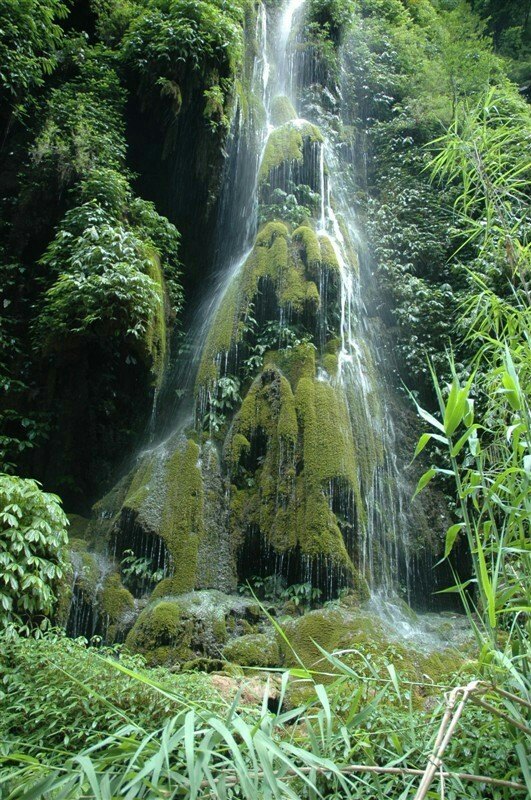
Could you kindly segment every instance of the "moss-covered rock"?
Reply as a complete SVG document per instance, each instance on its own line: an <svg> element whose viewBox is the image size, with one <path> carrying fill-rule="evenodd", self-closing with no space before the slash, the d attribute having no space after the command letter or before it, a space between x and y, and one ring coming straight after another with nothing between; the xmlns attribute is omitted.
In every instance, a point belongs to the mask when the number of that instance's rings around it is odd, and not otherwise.
<svg viewBox="0 0 531 800"><path fill-rule="evenodd" d="M274 129L270 134L267 142L259 172L259 181L265 181L273 170L277 169L286 163L303 161L303 147L305 142L316 143L323 143L323 137L319 129L314 125L304 120L295 119L286 122L281 126Z"/></svg>
<svg viewBox="0 0 531 800"><path fill-rule="evenodd" d="M134 652L143 653L150 663L183 663L201 659L219 659L229 638L242 636L246 633L251 622L256 622L263 615L259 608L256 612L253 599L230 595L214 590L202 590L179 595L178 597L166 596L154 599L140 615L126 639L126 646Z"/></svg>
<svg viewBox="0 0 531 800"><path fill-rule="evenodd" d="M125 644L130 651L143 654L149 665L161 665L189 659L195 655L190 648L192 633L192 627L189 622L183 621L181 609L177 602L170 600L162 600L150 606L141 613L132 629L127 636Z"/></svg>
<svg viewBox="0 0 531 800"><path fill-rule="evenodd" d="M100 605L106 620L107 628L106 637L107 641L114 641L118 632L119 624L127 613L133 611L135 606L133 595L122 583L118 573L112 573L105 579L101 593Z"/></svg>
<svg viewBox="0 0 531 800"><path fill-rule="evenodd" d="M270 667L280 666L280 652L278 644L275 639L264 634L249 634L234 639L227 644L223 649L223 655L227 660L232 662L241 666Z"/></svg>
<svg viewBox="0 0 531 800"><path fill-rule="evenodd" d="M243 341L248 330L247 321L250 311L265 283L273 289L279 309L283 309L289 315L298 314L316 316L318 311L323 309L323 303L335 303L338 267L337 260L326 249L322 257L323 242L329 241L326 237L319 238L309 226L300 226L290 235L288 227L283 222L273 221L264 225L257 235L254 248L226 294L210 329L204 348L196 382L199 395L203 397L211 390L220 374L221 359L229 354ZM326 297L321 297L318 287L321 283L327 287Z"/></svg>
<svg viewBox="0 0 531 800"><path fill-rule="evenodd" d="M284 94L274 97L271 103L271 121L274 126L278 127L296 118L296 112L290 100Z"/></svg>

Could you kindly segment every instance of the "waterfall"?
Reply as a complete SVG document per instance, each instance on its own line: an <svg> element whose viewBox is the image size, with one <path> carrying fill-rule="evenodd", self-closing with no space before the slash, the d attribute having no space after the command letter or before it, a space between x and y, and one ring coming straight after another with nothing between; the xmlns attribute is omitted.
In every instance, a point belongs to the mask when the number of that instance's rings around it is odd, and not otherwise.
<svg viewBox="0 0 531 800"><path fill-rule="evenodd" d="M230 592L253 575L276 576L291 584L310 583L327 599L343 588L384 601L403 593L409 601L414 583L410 539L415 524L409 500L412 492L397 454L397 436L388 402L389 390L382 376L377 327L366 309L367 271L363 269L364 243L352 205L349 172L338 143L341 101L340 87L320 87L322 103L306 79L318 71L308 66L303 29L305 0L290 0L282 12L268 14L259 2L251 35L254 57L247 78L247 109L237 103L228 146L217 232L218 248L214 274L186 338L186 352L170 382L181 396L158 436L140 455L133 470L100 503L94 528L118 563L125 549L150 560L164 576L156 588L159 597L208 587Z"/></svg>

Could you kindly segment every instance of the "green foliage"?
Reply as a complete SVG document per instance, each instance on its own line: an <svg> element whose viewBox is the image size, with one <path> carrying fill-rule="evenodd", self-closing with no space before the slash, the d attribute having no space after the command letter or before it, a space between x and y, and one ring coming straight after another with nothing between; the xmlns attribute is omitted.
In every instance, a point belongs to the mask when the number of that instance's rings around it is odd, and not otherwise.
<svg viewBox="0 0 531 800"><path fill-rule="evenodd" d="M153 566L152 559L143 557L137 557L131 549L125 549L120 564L120 572L125 584L133 586L146 581L155 584L162 580L165 572L161 569L155 570Z"/></svg>
<svg viewBox="0 0 531 800"><path fill-rule="evenodd" d="M7 263L0 260L0 283L2 287L2 303L0 307L0 391L4 398L0 419L0 471L5 472L15 472L17 462L26 451L39 445L46 436L50 423L46 414L28 408L24 400L31 393L27 369L29 359L21 341L21 323L28 311L28 303L25 295L27 272L24 266L18 263Z"/></svg>
<svg viewBox="0 0 531 800"><path fill-rule="evenodd" d="M23 95L43 85L46 76L51 74L58 62L58 51L62 43L63 33L58 22L68 16L68 5L60 0L4 0L0 8L0 89L11 105L23 99Z"/></svg>
<svg viewBox="0 0 531 800"><path fill-rule="evenodd" d="M95 743L133 719L140 730L154 730L171 711L175 697L184 705L206 702L221 706L221 698L205 676L194 674L178 676L162 670L150 670L150 676L165 690L172 692L172 700L161 692L114 669L107 659L117 660L127 668L145 675L145 665L142 657L122 653L119 647L97 650L89 648L84 639L70 640L61 631L51 631L37 641L14 637L4 640L0 660L0 737L5 744L21 738L32 751L44 753L50 762L60 763L67 753Z"/></svg>
<svg viewBox="0 0 531 800"><path fill-rule="evenodd" d="M513 279L525 285L531 257L530 227L527 217L530 194L531 161L528 156L531 143L531 113L529 107L514 91L504 87L490 89L475 105L459 108L453 123L444 135L431 144L439 150L431 165L432 173L438 180L458 182L460 189L454 207L461 221L462 232L467 244L472 242L477 246L479 259L487 257L490 262L489 277L496 276Z"/></svg>
<svg viewBox="0 0 531 800"><path fill-rule="evenodd" d="M314 608L319 602L323 591L313 586L309 581L301 584L291 584L283 591L281 597L285 600L292 603L301 610Z"/></svg>
<svg viewBox="0 0 531 800"><path fill-rule="evenodd" d="M122 57L126 65L140 80L140 92L156 106L166 99L172 103L173 113L179 113L182 101L181 84L185 75L187 81L198 80L203 85L204 115L212 132L227 133L229 122L226 112L235 77L242 64L243 54L244 1L228 6L219 0L194 2L190 0L162 0L148 4L132 23L123 41Z"/></svg>
<svg viewBox="0 0 531 800"><path fill-rule="evenodd" d="M525 711L513 693L529 704L531 697L529 662L531 654L531 632L529 624L531 575L531 410L531 304L527 281L531 262L525 217L529 163L519 149L528 139L529 110L509 94L497 95L491 90L480 107L466 112L437 143L442 147L431 164L435 178L451 178L461 187L455 204L466 236L477 244L487 280L471 272L475 292L463 305L464 317L461 323L475 352L469 379L462 380L451 363L452 383L445 389L433 374L440 415L438 419L419 406L419 413L430 426L430 432L423 435L417 446L417 454L432 441L442 446L443 466L432 466L420 479L417 492L438 475L448 476L455 486L458 520L447 532L445 558L450 556L458 538L465 535L473 567L472 579L458 582L448 590L458 592L482 646L481 668L493 680L503 680L514 696L503 698L504 714L515 721L512 732L528 788L528 756L531 738Z"/></svg>
<svg viewBox="0 0 531 800"><path fill-rule="evenodd" d="M36 330L36 336L41 346L49 348L64 341L64 336L73 334L97 337L127 337L142 340L161 302L156 283L148 274L149 260L144 244L131 232L119 225L112 224L104 210L93 202L67 212L63 226L43 257L42 263L53 272L60 272L55 283L46 291ZM90 227L85 226L88 219L94 221Z"/></svg>
<svg viewBox="0 0 531 800"><path fill-rule="evenodd" d="M43 124L32 149L32 164L26 180L43 182L55 177L60 186L70 186L77 179L86 177L94 167L120 170L123 166L125 158L124 123L122 118L124 106L124 93L110 56L103 49L83 47L75 55L75 68L78 75L51 91L46 106Z"/></svg>
<svg viewBox="0 0 531 800"><path fill-rule="evenodd" d="M38 482L0 473L0 558L1 576L0 599L0 629L4 630L11 624L28 632L36 625L42 625L45 620L54 614L58 584L65 574L65 548L67 541L66 527L68 523L56 496L41 491Z"/></svg>
<svg viewBox="0 0 531 800"><path fill-rule="evenodd" d="M525 106L505 78L503 62L494 53L484 25L465 3L396 2L388 0L377 3L359 1L351 30L345 40L345 96L349 99L350 121L355 127L355 146L368 153L368 161L358 163L358 172L367 176L367 199L361 198L375 260L375 273L378 289L377 301L385 320L393 326L393 351L399 354L398 368L403 380L418 391L427 391L417 376L428 376L426 354L439 375L448 369L443 353L449 341L455 339L455 320L460 301L471 289L466 269L477 257L476 243L470 240L462 219L449 213L461 190L449 169L441 180L432 184L425 169L428 158L425 148L432 140L446 140L443 131L454 124L463 135L467 117L484 110L485 134L498 127L501 146L502 135L495 117L512 118L513 154L518 140L525 149ZM451 239L452 226L461 232L461 260L450 261L456 245ZM462 156L473 153L473 143L469 135L460 148ZM465 357L460 339L456 345L456 358ZM475 213L477 229L483 224L484 214ZM467 202L471 201L477 182L472 181ZM490 102L486 100L492 84L497 84ZM479 123L477 146L481 149ZM493 266L493 271L500 272L500 265ZM525 150L520 150L522 163Z"/></svg>
<svg viewBox="0 0 531 800"><path fill-rule="evenodd" d="M414 711L412 694L431 687L420 679L407 680L398 665L389 661L382 677L371 661L355 651L344 652L341 657L321 651L323 663L335 673L335 680L323 687L319 673L310 673L302 664L284 675L274 691L271 676L261 683L262 700L244 701L238 692L233 703L220 702L207 675L171 675L163 670L145 672L141 661L123 657L102 658L79 643L47 637L37 642L13 641L4 670L5 699L16 697L14 712L0 718L9 739L2 760L2 789L8 800L24 797L29 790L36 796L74 799L84 794L105 796L107 790L118 797L126 791L131 799L153 797L153 785L159 793L187 797L254 798L259 797L336 798L373 800L411 794L419 777L400 773L400 768L425 767L445 706L437 702L432 710ZM506 722L481 709L468 709L445 757L445 768L518 779L518 767L507 736ZM509 800L510 791L467 782L467 798ZM453 800L462 796L463 786L458 777L445 778L445 795ZM391 773L375 774L362 770L367 763L371 767L391 767ZM39 708L45 708L49 737L45 740ZM272 695L279 709L275 714L267 709ZM22 733L20 709L24 709L27 721ZM65 709L73 724L65 727ZM225 685L238 684L224 675ZM260 645L260 637L245 637ZM52 679L53 690L45 692Z"/></svg>

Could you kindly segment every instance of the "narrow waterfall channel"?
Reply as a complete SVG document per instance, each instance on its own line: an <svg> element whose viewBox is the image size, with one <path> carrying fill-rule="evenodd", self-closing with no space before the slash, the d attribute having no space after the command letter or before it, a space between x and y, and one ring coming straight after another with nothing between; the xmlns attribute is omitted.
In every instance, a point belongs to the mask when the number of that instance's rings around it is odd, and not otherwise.
<svg viewBox="0 0 531 800"><path fill-rule="evenodd" d="M106 542L104 556L116 564L137 564L139 576L135 583L136 614L150 597L178 596L200 590L232 592L249 581L278 586L305 586L324 601L349 591L410 636L415 629L402 601L419 605L431 562L432 518L413 496L393 419L402 402L387 385L377 323L366 308L371 275L364 262L365 246L352 201L352 155L341 146L342 102L340 86L312 81L319 66L305 39L305 0L291 0L281 11L269 12L259 3L251 42L254 55L247 79L249 97L236 110L227 155L217 231L217 253L210 284L185 340L185 353L169 382L178 388L180 397L129 473L96 506L90 529L95 540ZM107 612L98 623L88 612L91 600L77 581L69 629L75 634L101 631L117 624Z"/></svg>

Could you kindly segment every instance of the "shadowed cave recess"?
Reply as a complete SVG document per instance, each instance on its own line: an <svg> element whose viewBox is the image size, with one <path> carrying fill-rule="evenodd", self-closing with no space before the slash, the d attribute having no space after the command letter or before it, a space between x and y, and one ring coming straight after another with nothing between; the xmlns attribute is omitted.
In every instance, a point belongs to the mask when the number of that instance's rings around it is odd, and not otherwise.
<svg viewBox="0 0 531 800"><path fill-rule="evenodd" d="M432 489L421 499L412 500L417 475L410 463L417 430L408 400L393 387L392 347L384 347L385 327L377 315L369 253L353 200L361 183L364 154L357 149L341 64L332 72L307 32L305 0L292 0L278 8L257 4L247 26L243 81L246 97L235 101L212 237L209 287L197 301L178 361L168 368L145 442L132 467L95 506L87 528L80 518L81 537L71 530L73 553L72 595L67 626L71 635L102 636L108 641L123 641L140 615L163 613L161 598L192 604L193 591L205 603L203 589L234 595L241 586L275 580L280 586L308 585L323 602L346 594L402 621L409 605L420 611L434 610L433 592L449 577L432 570L448 520L443 496ZM239 624L254 613L242 598L242 608L232 609Z"/></svg>

